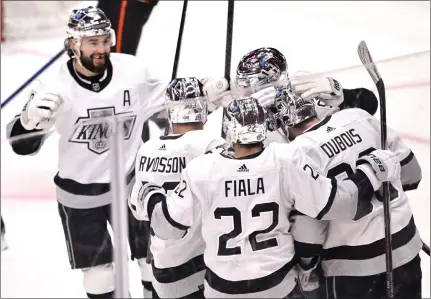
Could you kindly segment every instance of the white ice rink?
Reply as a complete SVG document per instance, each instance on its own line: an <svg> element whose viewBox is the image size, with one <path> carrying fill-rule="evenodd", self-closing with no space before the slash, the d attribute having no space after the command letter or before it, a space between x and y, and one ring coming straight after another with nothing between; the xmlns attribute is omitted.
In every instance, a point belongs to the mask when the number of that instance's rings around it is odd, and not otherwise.
<svg viewBox="0 0 431 299"><path fill-rule="evenodd" d="M409 193L416 223L425 242L430 244L430 2L307 2L236 1L232 59L233 70L241 56L248 51L261 46L273 46L284 53L288 61L290 73L302 70L327 73L338 79L346 88L365 87L374 90L372 81L360 63L356 49L359 42L365 40L374 59L382 62L377 65L387 86L387 115L389 126L399 131L413 150L422 166L423 179L418 189ZM57 162L56 135L51 136L37 156L21 157L13 154L8 144L4 142L6 124L22 107L26 100L25 90L1 111L1 210L6 226L9 249L1 254L1 297L85 298L81 280L81 271L70 271L64 238L55 200L53 177L56 172ZM203 3L191 1L189 5L178 76L223 76L227 2L221 1ZM182 6L181 1L168 2L162 1L155 9L143 31L138 55L165 77L170 79ZM2 102L15 90L62 48L64 36L21 42L11 42L1 45L1 98ZM143 295L137 263L130 263L130 281L132 297ZM423 298L430 297L430 258L422 253L423 285Z"/></svg>

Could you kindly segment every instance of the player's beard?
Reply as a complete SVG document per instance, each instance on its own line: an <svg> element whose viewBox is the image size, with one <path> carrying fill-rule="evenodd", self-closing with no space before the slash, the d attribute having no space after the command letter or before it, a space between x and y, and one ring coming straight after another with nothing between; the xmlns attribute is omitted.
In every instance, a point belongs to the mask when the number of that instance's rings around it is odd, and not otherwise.
<svg viewBox="0 0 431 299"><path fill-rule="evenodd" d="M80 60L83 66L88 70L94 73L99 74L105 71L107 67L110 58L109 57L109 53L105 53L103 59L104 57L104 62L100 64L96 65L93 63L93 59L94 55L86 56L81 52L81 55Z"/></svg>

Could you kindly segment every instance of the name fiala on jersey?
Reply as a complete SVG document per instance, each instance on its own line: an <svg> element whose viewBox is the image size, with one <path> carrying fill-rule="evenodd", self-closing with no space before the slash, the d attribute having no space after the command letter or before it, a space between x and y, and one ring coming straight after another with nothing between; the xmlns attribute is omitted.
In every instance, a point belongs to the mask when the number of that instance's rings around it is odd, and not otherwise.
<svg viewBox="0 0 431 299"><path fill-rule="evenodd" d="M115 107L103 107L105 108L87 109L87 117L79 117L75 124L77 126L69 139L69 142L80 143L86 143L89 150L97 154L102 154L109 150L108 142L112 129L108 121L97 121L97 118L111 116L120 116L120 120L123 124L124 132L124 139L128 140L132 133L137 116L128 112L122 113L115 113Z"/></svg>
<svg viewBox="0 0 431 299"><path fill-rule="evenodd" d="M362 139L360 135L354 132L354 129L351 129L338 135L332 138L327 142L323 143L320 147L324 151L328 158L331 158L343 151L347 150L346 149L351 147L358 143L362 143Z"/></svg>
<svg viewBox="0 0 431 299"><path fill-rule="evenodd" d="M257 180L253 179L249 179L231 180L225 181L225 197L233 196L234 197L242 196L246 196L258 194L264 194L265 192L263 178L257 178Z"/></svg>
<svg viewBox="0 0 431 299"><path fill-rule="evenodd" d="M148 172L151 170L152 172L171 173L181 173L186 166L186 157L171 157L173 158L160 157L152 158L143 156L140 158L139 171L144 171Z"/></svg>

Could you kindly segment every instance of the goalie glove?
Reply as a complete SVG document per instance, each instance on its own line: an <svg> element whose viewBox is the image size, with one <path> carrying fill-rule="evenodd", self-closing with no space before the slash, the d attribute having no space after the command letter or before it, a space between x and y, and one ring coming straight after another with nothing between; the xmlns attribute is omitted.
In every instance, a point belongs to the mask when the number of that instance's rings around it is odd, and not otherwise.
<svg viewBox="0 0 431 299"><path fill-rule="evenodd" d="M399 159L397 157L396 153L386 150L377 149L369 154L362 157L358 159L357 164L358 165L357 169L363 171L367 176L373 186L375 192L380 188L382 182L399 180L401 173L401 167Z"/></svg>
<svg viewBox="0 0 431 299"><path fill-rule="evenodd" d="M340 83L336 80L332 78L310 73L309 72L301 71L290 77L289 78L291 86L293 91L299 95L305 100L316 98L322 100L327 106L337 107L342 104L344 100L343 89Z"/></svg>
<svg viewBox="0 0 431 299"><path fill-rule="evenodd" d="M134 188L131 193L129 197L129 206L131 210L134 217L138 220L150 221L154 207L158 202L154 202L151 197L156 194L162 194L164 199L166 195L166 190L162 187L156 184L146 182L139 188ZM139 184L139 182L136 183Z"/></svg>
<svg viewBox="0 0 431 299"><path fill-rule="evenodd" d="M54 125L58 110L62 102L63 102L61 97L59 94L52 92L45 93L31 93L30 99L24 107L20 117L20 121L22 125L26 130L30 131L36 129L49 129Z"/></svg>

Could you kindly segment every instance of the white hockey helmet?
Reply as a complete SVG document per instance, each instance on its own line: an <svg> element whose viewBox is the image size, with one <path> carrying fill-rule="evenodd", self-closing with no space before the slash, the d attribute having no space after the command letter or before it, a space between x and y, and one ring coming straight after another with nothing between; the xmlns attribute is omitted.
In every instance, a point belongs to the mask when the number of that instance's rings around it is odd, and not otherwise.
<svg viewBox="0 0 431 299"><path fill-rule="evenodd" d="M166 90L165 97L165 107L167 114L168 120L170 124L193 123L205 123L208 115L208 96L203 84L196 77L186 77L184 78L178 78L171 81Z"/></svg>
<svg viewBox="0 0 431 299"><path fill-rule="evenodd" d="M80 9L74 9L70 15L66 32L68 36L65 40L65 49L70 57L74 56L79 57L80 55L80 46L83 37L92 36L105 35L109 34L111 38L111 46L115 46L116 42L116 37L114 29L111 26L111 22L101 9L90 6L89 7ZM75 39L75 44L73 47L69 44L71 39Z"/></svg>
<svg viewBox="0 0 431 299"><path fill-rule="evenodd" d="M274 48L268 47L263 47L255 50L251 51L242 57L236 69L235 86L242 96L249 96L253 93L262 89L269 85L277 86L287 78L287 62L285 57L281 52Z"/></svg>
<svg viewBox="0 0 431 299"><path fill-rule="evenodd" d="M285 126L290 127L294 127L307 120L313 117L317 117L317 113L315 107L317 100L313 98L308 100L305 100L301 97L293 92L290 88L286 88L283 93L278 100L279 102L282 101L286 102L287 109L283 109L283 111L278 111L280 112L279 116Z"/></svg>
<svg viewBox="0 0 431 299"><path fill-rule="evenodd" d="M226 140L231 144L233 143L240 144L251 144L263 142L266 138L267 134L267 114L265 109L261 106L255 98L249 97L244 97L233 100L229 105L224 108L223 121L223 130L226 136Z"/></svg>

